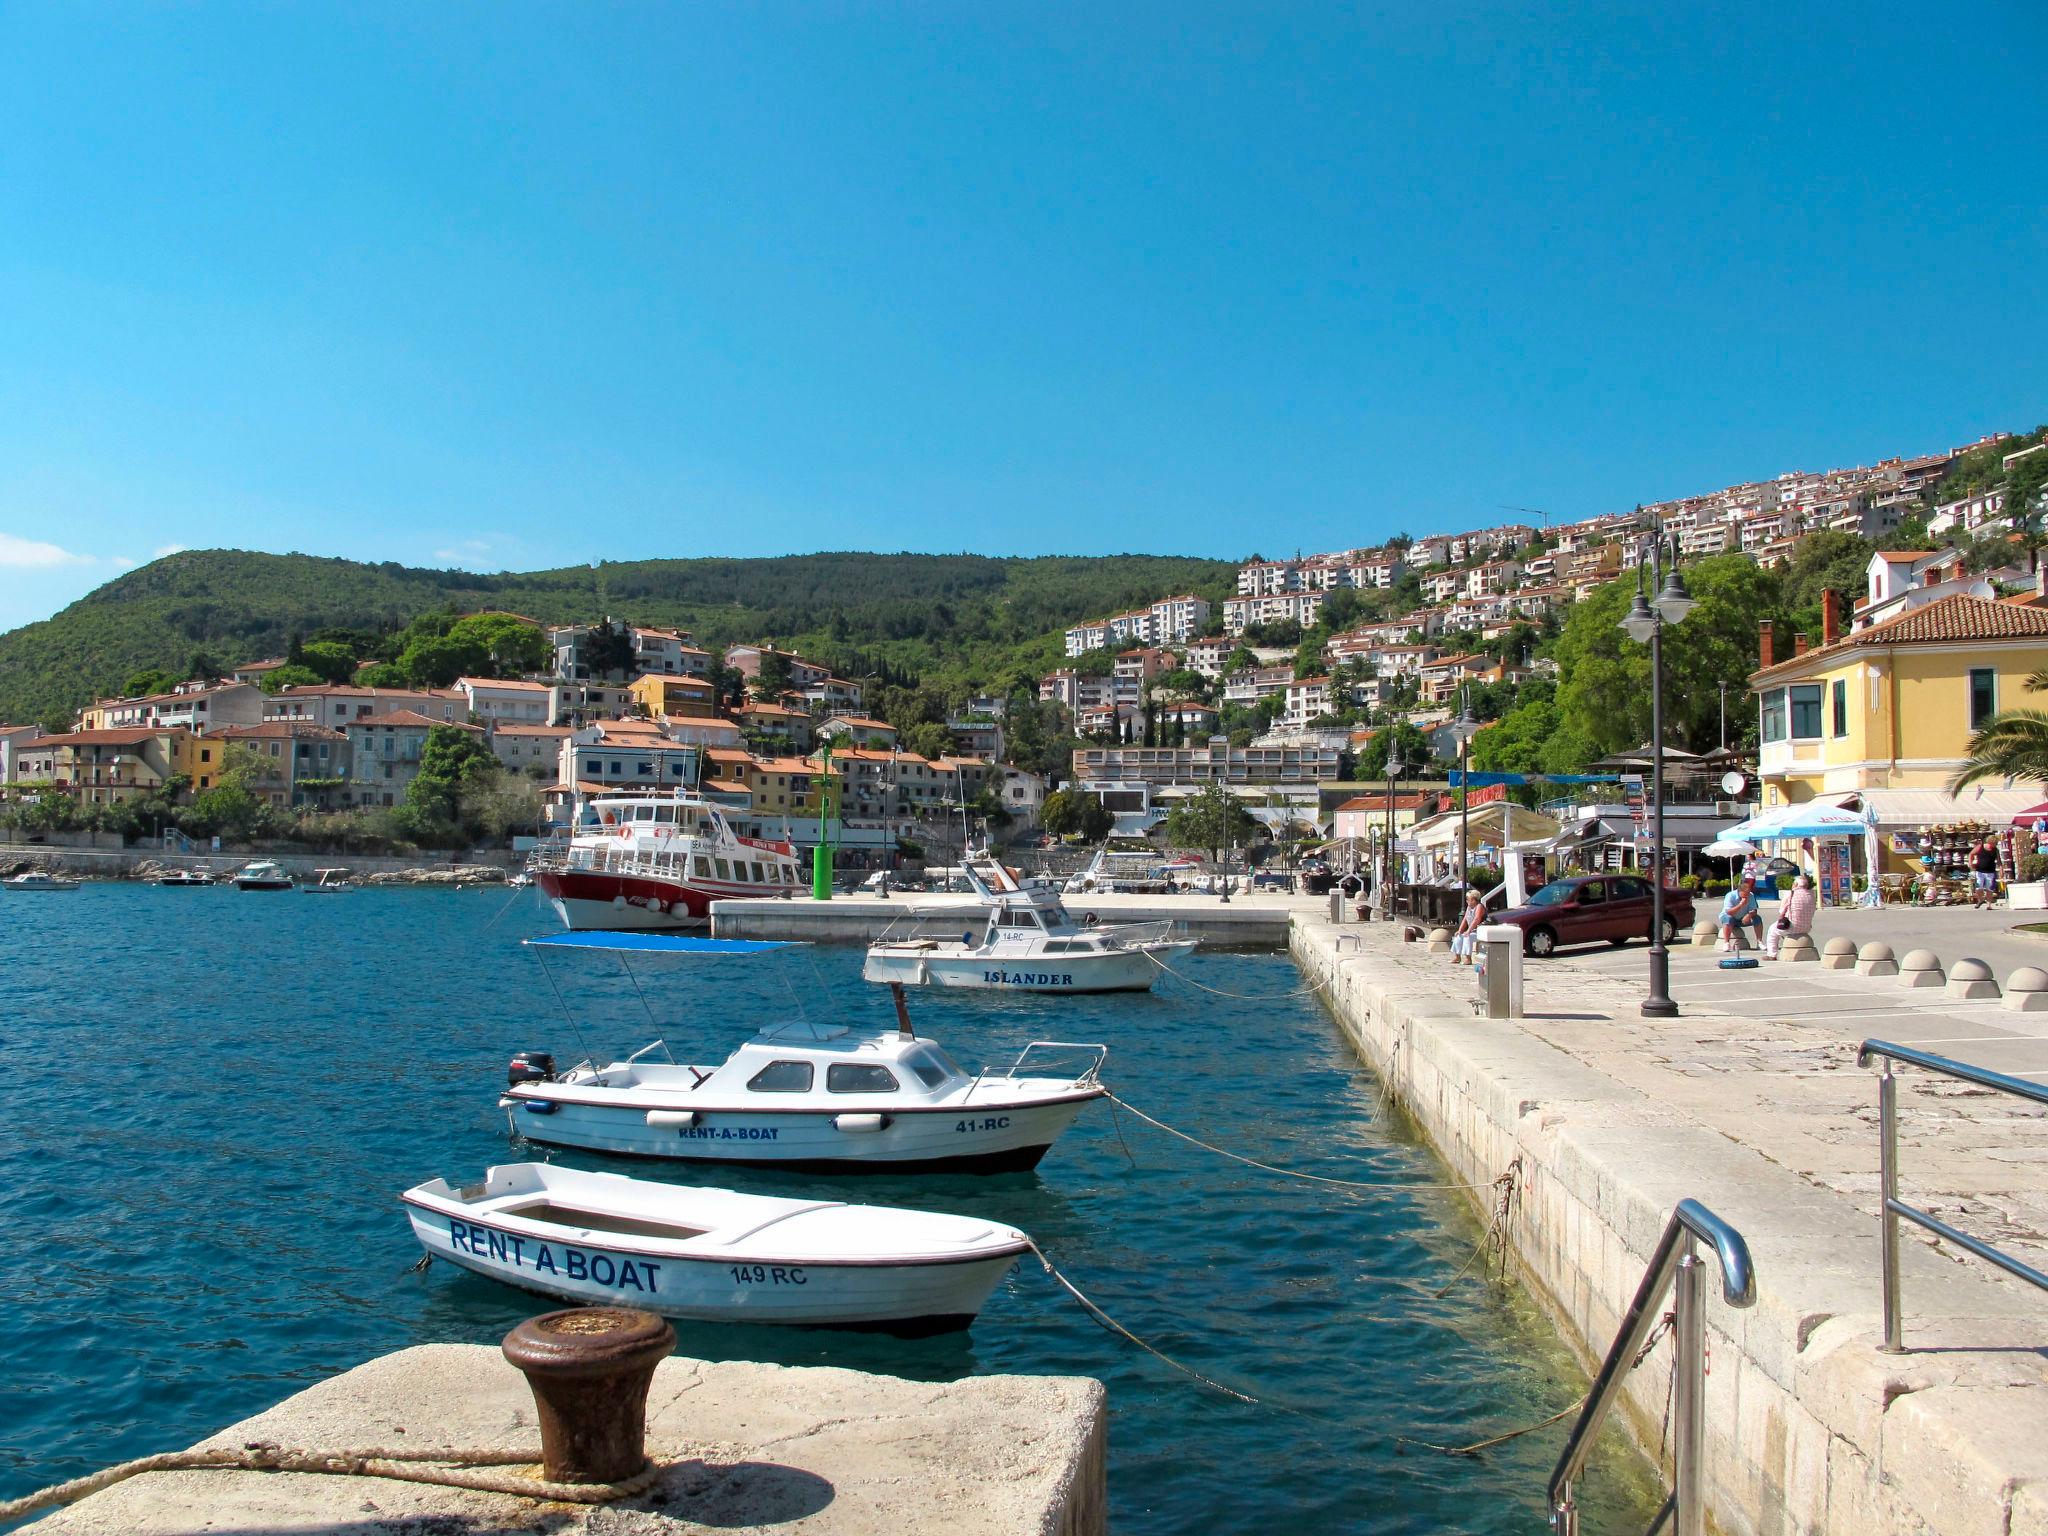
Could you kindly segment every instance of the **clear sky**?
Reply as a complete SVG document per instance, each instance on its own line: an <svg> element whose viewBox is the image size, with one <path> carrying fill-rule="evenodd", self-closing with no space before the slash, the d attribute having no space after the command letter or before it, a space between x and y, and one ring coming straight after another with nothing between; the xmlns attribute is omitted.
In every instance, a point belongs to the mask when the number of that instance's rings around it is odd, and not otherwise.
<svg viewBox="0 0 2048 1536"><path fill-rule="evenodd" d="M849 549L1267 554L1482 523L1517 505L1574 517L1768 474L1933 449L2048 418L2042 5L1572 4L1003 3L146 5L14 0L0 7L0 627L37 617L165 548L225 545L504 570L609 558Z"/></svg>

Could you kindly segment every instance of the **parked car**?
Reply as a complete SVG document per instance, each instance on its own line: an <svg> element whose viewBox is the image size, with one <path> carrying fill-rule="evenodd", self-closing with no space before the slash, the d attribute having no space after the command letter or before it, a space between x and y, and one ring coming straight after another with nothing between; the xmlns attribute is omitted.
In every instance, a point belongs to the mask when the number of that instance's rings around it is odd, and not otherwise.
<svg viewBox="0 0 2048 1536"><path fill-rule="evenodd" d="M1523 931L1525 953L1545 957L1561 946L1606 941L1614 945L1651 937L1653 893L1648 879L1628 873L1566 877L1551 881L1532 894L1525 905L1502 911L1490 921L1519 927ZM1667 886L1664 892L1664 942L1673 942L1681 928L1690 927L1694 920L1693 900L1687 892Z"/></svg>

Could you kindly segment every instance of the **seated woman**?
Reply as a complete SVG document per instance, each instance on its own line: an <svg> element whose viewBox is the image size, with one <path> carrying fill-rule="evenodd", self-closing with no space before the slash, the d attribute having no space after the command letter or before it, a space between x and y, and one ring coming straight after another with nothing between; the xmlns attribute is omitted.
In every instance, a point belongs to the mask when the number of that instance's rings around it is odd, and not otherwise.
<svg viewBox="0 0 2048 1536"><path fill-rule="evenodd" d="M1803 937L1809 934L1817 911L1817 896L1809 876L1802 874L1795 878L1794 887L1785 898L1775 922L1768 931L1765 942L1766 955L1775 960L1784 942L1792 937Z"/></svg>
<svg viewBox="0 0 2048 1536"><path fill-rule="evenodd" d="M1718 921L1720 948L1725 953L1738 953L1741 947L1739 937L1743 927L1754 927L1759 944L1762 940L1762 921L1755 894L1754 879L1746 875L1724 898Z"/></svg>
<svg viewBox="0 0 2048 1536"><path fill-rule="evenodd" d="M1476 930L1486 922L1486 915L1483 899L1477 889L1468 889L1465 894L1465 903L1452 940L1453 964L1471 964L1476 946Z"/></svg>

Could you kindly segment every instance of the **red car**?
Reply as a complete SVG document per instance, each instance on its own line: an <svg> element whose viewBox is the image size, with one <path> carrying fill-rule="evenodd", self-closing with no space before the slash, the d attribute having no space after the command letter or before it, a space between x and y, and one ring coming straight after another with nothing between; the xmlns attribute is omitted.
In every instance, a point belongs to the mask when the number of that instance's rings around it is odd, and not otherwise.
<svg viewBox="0 0 2048 1536"><path fill-rule="evenodd" d="M1547 957L1560 946L1605 941L1617 945L1652 936L1653 894L1649 880L1631 873L1566 877L1549 882L1531 895L1527 904L1506 910L1490 919L1493 923L1515 925L1523 930L1526 954ZM1694 922L1693 900L1687 892L1668 887L1664 890L1663 939L1668 946L1681 930Z"/></svg>

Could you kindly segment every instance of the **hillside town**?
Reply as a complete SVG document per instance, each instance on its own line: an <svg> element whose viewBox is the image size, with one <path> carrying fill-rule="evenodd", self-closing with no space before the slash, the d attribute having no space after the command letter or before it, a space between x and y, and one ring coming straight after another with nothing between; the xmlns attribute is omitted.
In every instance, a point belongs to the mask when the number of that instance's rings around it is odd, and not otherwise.
<svg viewBox="0 0 2048 1536"><path fill-rule="evenodd" d="M1606 589L1637 585L1652 564L1689 568L1730 555L1764 570L1788 566L1817 537L1869 558L1821 592L1819 634L1790 636L1758 614L1745 668L1719 680L1719 740L1662 753L1678 854L1699 849L1749 808L1825 797L1905 840L1865 861L1864 877L1890 872L1922 830L2035 796L2019 787L1958 800L1943 788L1968 757L1969 737L2048 664L2048 616L2030 505L2008 507L2004 483L2048 447L1990 438L1947 452L1753 483L1567 524L1515 520L1460 533L1397 537L1376 547L1244 561L1228 597L1179 592L1064 632L1065 663L1039 676L1035 695L997 689L953 698L942 719L889 720L870 698L878 683L767 640L709 648L685 630L607 618L548 626L514 613L478 616L519 636L527 667L456 676L447 686L392 686L392 668L342 659L343 681L309 680L304 655L255 659L147 693L95 700L63 729L0 727L0 781L12 805L70 806L77 821L150 795L199 801L230 780L279 813L375 814L407 807L435 739L460 739L527 797L487 832L536 839L570 823L578 800L606 790L688 788L717 802L741 834L804 847L828 838L854 866L888 862L922 841L1037 837L1054 796L1053 832L1075 830L1071 801L1094 801L1103 827L1126 839L1160 839L1174 807L1221 783L1264 825L1259 838L1367 862L1398 846L1423 872L1447 867L1443 820L1461 800L1451 774L1500 759L1520 706L1554 697L1563 672L1557 642L1573 612ZM1467 789L1471 805L1513 796L1588 859L1620 864L1638 858L1651 744L1632 742L1565 775L1507 773ZM1995 483L1943 502L1933 492L1965 457L1996 466ZM1013 711L1029 708L1038 750L1019 752ZM1911 687L1911 708L1886 692Z"/></svg>

